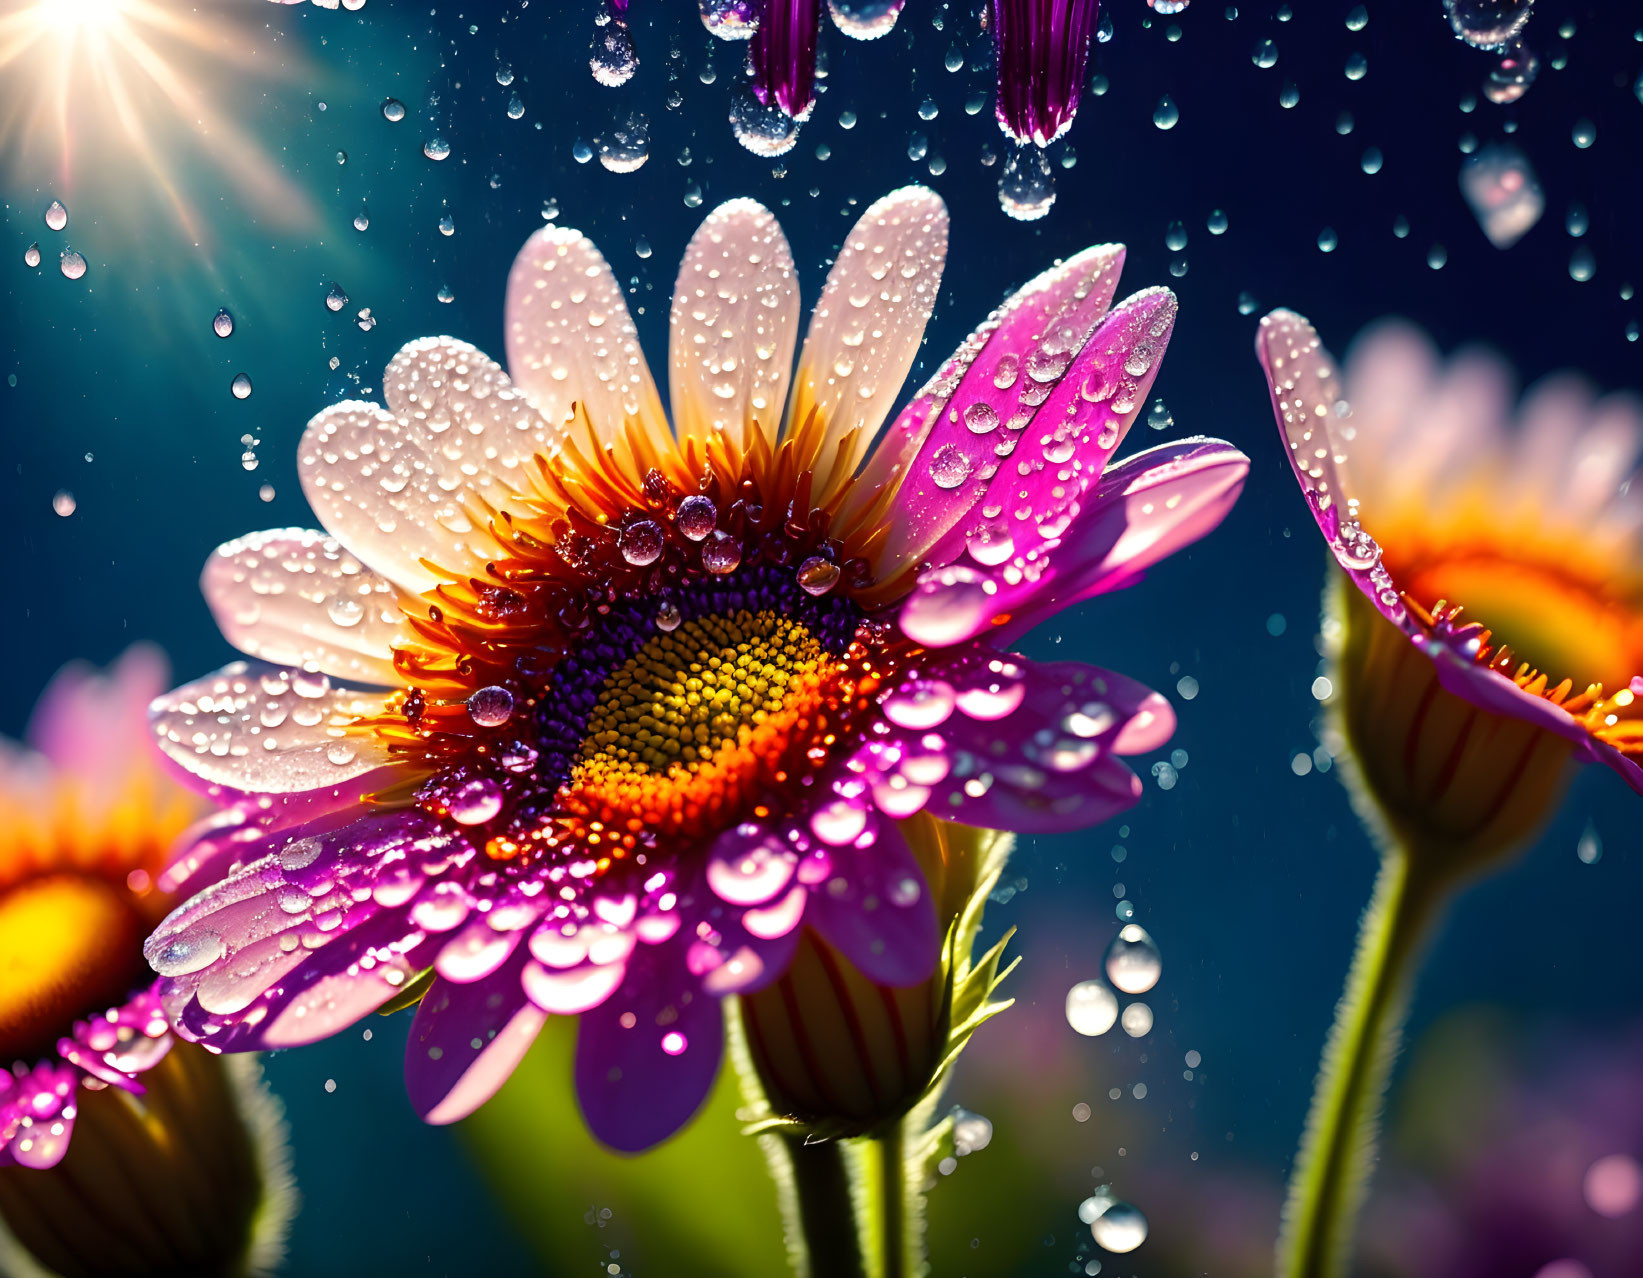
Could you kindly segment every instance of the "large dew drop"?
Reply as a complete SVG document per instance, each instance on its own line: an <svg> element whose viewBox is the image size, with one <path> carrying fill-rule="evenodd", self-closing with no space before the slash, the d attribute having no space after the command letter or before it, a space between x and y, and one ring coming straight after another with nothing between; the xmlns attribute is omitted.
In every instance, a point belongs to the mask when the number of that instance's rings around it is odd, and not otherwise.
<svg viewBox="0 0 1643 1278"><path fill-rule="evenodd" d="M785 114L776 104L761 104L750 86L743 85L733 93L730 120L736 139L750 152L765 158L773 158L786 153L796 145L800 122Z"/></svg>
<svg viewBox="0 0 1643 1278"><path fill-rule="evenodd" d="M1499 49L1518 36L1531 16L1534 0L1444 0L1445 12L1457 37L1475 47L1483 49Z"/></svg>
<svg viewBox="0 0 1643 1278"><path fill-rule="evenodd" d="M1019 146L1007 155L999 180L999 199L1002 210L1010 217L1022 221L1038 220L1047 215L1055 200L1054 181L1048 158L1041 149L1033 146Z"/></svg>
<svg viewBox="0 0 1643 1278"><path fill-rule="evenodd" d="M1095 1037L1108 1033L1117 1021L1119 1010L1116 996L1099 980L1088 980L1074 985L1068 992L1065 1005L1067 1022L1076 1032L1084 1036Z"/></svg>
<svg viewBox="0 0 1643 1278"><path fill-rule="evenodd" d="M598 141L598 154L601 165L612 173L627 173L635 171L644 165L650 156L649 118L639 113L633 113L614 127L608 136Z"/></svg>
<svg viewBox="0 0 1643 1278"><path fill-rule="evenodd" d="M1541 219L1545 203L1541 187L1527 157L1514 145L1497 142L1464 159L1460 174L1460 187L1483 232L1494 246L1501 249L1510 248Z"/></svg>
<svg viewBox="0 0 1643 1278"><path fill-rule="evenodd" d="M1121 928L1108 950L1105 960L1105 971L1111 984L1123 993L1134 994L1145 993L1156 985L1161 975L1161 956L1152 938L1140 925L1132 923Z"/></svg>
<svg viewBox="0 0 1643 1278"><path fill-rule="evenodd" d="M223 956L226 950L222 937L213 931L202 930L181 934L170 941L156 953L150 955L151 966L163 977L178 977L200 971Z"/></svg>
<svg viewBox="0 0 1643 1278"><path fill-rule="evenodd" d="M631 32L626 21L616 15L608 3L602 6L596 19L589 61L590 73L597 82L608 87L617 87L627 83L638 70L639 61Z"/></svg>
<svg viewBox="0 0 1643 1278"><path fill-rule="evenodd" d="M1105 1199L1107 1205L1088 1222L1093 1237L1097 1245L1110 1252L1122 1254L1133 1251L1146 1241L1148 1230L1146 1218L1138 1209L1128 1203L1102 1195L1096 1195L1096 1200ZM1086 1200L1085 1208L1081 1208L1081 1218L1093 1200Z"/></svg>
<svg viewBox="0 0 1643 1278"><path fill-rule="evenodd" d="M873 40L881 38L893 29L906 0L829 0L829 10L835 26L846 35L859 40Z"/></svg>
<svg viewBox="0 0 1643 1278"><path fill-rule="evenodd" d="M757 0L698 0L699 12L704 27L715 37L729 41L749 40L757 29L758 17Z"/></svg>

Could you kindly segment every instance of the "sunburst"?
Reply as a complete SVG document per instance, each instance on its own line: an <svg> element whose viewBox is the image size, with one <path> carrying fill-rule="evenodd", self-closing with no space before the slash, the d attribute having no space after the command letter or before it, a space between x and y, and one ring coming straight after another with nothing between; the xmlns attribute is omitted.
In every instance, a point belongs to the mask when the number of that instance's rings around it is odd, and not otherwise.
<svg viewBox="0 0 1643 1278"><path fill-rule="evenodd" d="M197 242L204 227L180 184L180 161L190 148L201 151L231 183L241 201L277 223L295 227L311 220L312 205L220 103L227 87L287 73L245 17L246 6L210 0L185 8L158 0L0 0L0 139L10 167L42 171L49 164L52 179L66 191L91 174L126 179L134 165L165 195L183 232Z"/></svg>

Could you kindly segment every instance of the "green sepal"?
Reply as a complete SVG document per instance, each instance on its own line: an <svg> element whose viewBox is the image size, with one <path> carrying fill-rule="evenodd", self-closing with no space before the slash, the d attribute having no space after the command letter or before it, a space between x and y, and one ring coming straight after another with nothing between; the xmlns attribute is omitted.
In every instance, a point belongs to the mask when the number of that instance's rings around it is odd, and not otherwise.
<svg viewBox="0 0 1643 1278"><path fill-rule="evenodd" d="M435 969L431 967L415 975L396 995L378 1009L378 1015L387 1016L419 1004L430 988L436 974Z"/></svg>

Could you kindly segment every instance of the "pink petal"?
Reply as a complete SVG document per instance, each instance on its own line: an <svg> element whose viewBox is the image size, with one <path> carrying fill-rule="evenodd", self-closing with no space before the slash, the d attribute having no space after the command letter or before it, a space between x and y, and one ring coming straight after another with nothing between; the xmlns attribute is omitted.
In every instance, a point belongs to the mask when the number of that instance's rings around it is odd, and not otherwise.
<svg viewBox="0 0 1643 1278"><path fill-rule="evenodd" d="M897 498L897 518L877 562L881 569L923 561L937 541L981 498L987 483L980 476L995 460L1000 439L1013 438L1028 421L1053 370L1064 370L1109 308L1125 253L1120 245L1092 247L1035 278L1015 294L967 339L895 422L857 481L863 500L904 474Z"/></svg>
<svg viewBox="0 0 1643 1278"><path fill-rule="evenodd" d="M619 1152L639 1152L664 1140L689 1121L709 1094L722 1057L723 1033L719 1000L694 988L686 973L680 941L653 947L642 947L622 988L597 1009L581 1016L575 1060L576 1090L586 1122L599 1140Z"/></svg>
<svg viewBox="0 0 1643 1278"><path fill-rule="evenodd" d="M807 922L872 982L895 987L914 985L928 978L938 958L942 938L927 883L897 824L871 813L865 833L849 846L832 849L832 873L812 890L805 916Z"/></svg>
<svg viewBox="0 0 1643 1278"><path fill-rule="evenodd" d="M461 986L437 977L425 995L411 1026L406 1048L406 1086L413 1108L428 1123L445 1124L463 1119L490 1098L508 1077L534 1041L548 1016L528 1001L521 986L521 972L527 957L521 949L512 959L483 980Z"/></svg>

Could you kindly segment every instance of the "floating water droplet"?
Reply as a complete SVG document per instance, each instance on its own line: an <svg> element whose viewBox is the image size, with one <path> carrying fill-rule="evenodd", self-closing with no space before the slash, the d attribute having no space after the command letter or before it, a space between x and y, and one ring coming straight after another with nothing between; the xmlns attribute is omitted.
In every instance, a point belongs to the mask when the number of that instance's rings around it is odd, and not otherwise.
<svg viewBox="0 0 1643 1278"><path fill-rule="evenodd" d="M227 338L234 332L234 320L231 313L224 307L218 311L212 320L212 331L220 338Z"/></svg>
<svg viewBox="0 0 1643 1278"><path fill-rule="evenodd" d="M500 64L495 73L496 82L503 87L508 87L513 83L515 76L510 64Z"/></svg>
<svg viewBox="0 0 1643 1278"><path fill-rule="evenodd" d="M1159 101L1153 112L1152 119L1155 126L1161 130L1170 130L1179 122L1180 116L1179 109L1172 99L1166 93Z"/></svg>
<svg viewBox="0 0 1643 1278"><path fill-rule="evenodd" d="M944 62L945 69L953 73L960 71L964 65L964 59L963 52L959 45L956 43L951 45L945 57Z"/></svg>
<svg viewBox="0 0 1643 1278"><path fill-rule="evenodd" d="M1332 228L1325 227L1320 232L1317 238L1317 244L1320 251L1326 253L1333 252L1338 245L1338 236Z"/></svg>
<svg viewBox="0 0 1643 1278"><path fill-rule="evenodd" d="M65 489L57 492L52 499L52 508L58 516L66 518L72 515L77 508L77 500L71 492Z"/></svg>
<svg viewBox="0 0 1643 1278"><path fill-rule="evenodd" d="M829 9L835 26L844 34L858 40L875 40L881 38L893 29L906 0L829 0Z"/></svg>
<svg viewBox="0 0 1643 1278"><path fill-rule="evenodd" d="M251 380L245 373L239 373L232 379L230 388L232 396L237 399L244 400L252 394L252 385Z"/></svg>
<svg viewBox="0 0 1643 1278"><path fill-rule="evenodd" d="M1182 13L1189 7L1189 0L1148 0L1149 7L1161 15L1172 16Z"/></svg>
<svg viewBox="0 0 1643 1278"><path fill-rule="evenodd" d="M1133 1251L1146 1241L1149 1227L1144 1216L1135 1206L1113 1198L1107 1208L1088 1223L1096 1244L1107 1251L1121 1254Z"/></svg>
<svg viewBox="0 0 1643 1278"><path fill-rule="evenodd" d="M1265 69L1269 69L1277 64L1278 56L1278 49L1274 41L1270 39L1263 39L1255 45L1252 55L1252 60L1255 66Z"/></svg>
<svg viewBox="0 0 1643 1278"><path fill-rule="evenodd" d="M448 304L454 301L454 293L448 284L442 284L438 289L436 293L436 299L441 303Z"/></svg>
<svg viewBox="0 0 1643 1278"><path fill-rule="evenodd" d="M521 119L525 112L525 106L518 94L514 93L510 97L506 110L507 116L511 119Z"/></svg>
<svg viewBox="0 0 1643 1278"><path fill-rule="evenodd" d="M700 495L693 495L682 500L679 505L675 517L676 525L683 536L693 541L702 541L714 530L717 518L717 508L710 498Z"/></svg>
<svg viewBox="0 0 1643 1278"><path fill-rule="evenodd" d="M1241 291L1238 297L1237 308L1240 314L1247 315L1254 313L1258 306L1258 301L1252 294L1246 291Z"/></svg>
<svg viewBox="0 0 1643 1278"><path fill-rule="evenodd" d="M613 127L609 135L598 140L598 156L602 166L613 173L630 173L642 167L648 159L650 151L649 120L644 114L635 112Z"/></svg>
<svg viewBox="0 0 1643 1278"><path fill-rule="evenodd" d="M702 549L702 565L708 572L721 575L731 572L740 564L743 552L740 542L728 533L716 530Z"/></svg>
<svg viewBox="0 0 1643 1278"><path fill-rule="evenodd" d="M641 567L654 563L661 555L665 546L665 534L660 525L649 519L633 521L620 530L618 540L619 550L626 562Z"/></svg>
<svg viewBox="0 0 1643 1278"><path fill-rule="evenodd" d="M1490 72L1483 86L1484 96L1497 105L1506 105L1519 100L1533 83L1538 74L1539 64L1537 56L1522 43L1514 43L1503 52L1496 65Z"/></svg>
<svg viewBox="0 0 1643 1278"><path fill-rule="evenodd" d="M399 122L405 117L406 109L404 105L400 100L390 97L382 103L381 111L384 118L390 122Z"/></svg>
<svg viewBox="0 0 1643 1278"><path fill-rule="evenodd" d="M423 154L432 161L442 161L448 157L451 149L449 143L442 137L436 134L428 138L423 145Z"/></svg>
<svg viewBox="0 0 1643 1278"><path fill-rule="evenodd" d="M1097 980L1089 980L1073 985L1066 996L1065 1009L1066 1018L1071 1028L1081 1035L1094 1037L1106 1034L1117 1022L1119 1011L1117 998L1105 984Z"/></svg>
<svg viewBox="0 0 1643 1278"><path fill-rule="evenodd" d="M1479 49L1497 49L1512 41L1522 30L1532 14L1533 0L1444 0L1444 9L1456 37Z"/></svg>
<svg viewBox="0 0 1643 1278"><path fill-rule="evenodd" d="M53 200L44 213L44 221L48 228L55 232L61 231L67 226L68 216L65 206L57 200Z"/></svg>
<svg viewBox="0 0 1643 1278"><path fill-rule="evenodd" d="M1154 1016L1150 1006L1143 1002L1134 1002L1125 1007L1120 1018L1120 1023L1125 1033L1131 1037L1138 1038L1146 1036L1153 1028Z"/></svg>
<svg viewBox="0 0 1643 1278"><path fill-rule="evenodd" d="M1597 829L1589 822L1577 842L1576 855L1581 862L1588 865L1597 863L1602 855L1602 841Z"/></svg>
<svg viewBox="0 0 1643 1278"><path fill-rule="evenodd" d="M999 197L1001 208L1009 217L1022 221L1038 220L1047 215L1055 200L1054 177L1047 157L1041 149L1030 145L1020 145L1008 152L999 180Z"/></svg>
<svg viewBox="0 0 1643 1278"><path fill-rule="evenodd" d="M1125 994L1142 994L1153 988L1161 976L1161 957L1153 939L1140 925L1131 923L1121 928L1108 950L1105 960L1105 970L1110 983Z"/></svg>
<svg viewBox="0 0 1643 1278"><path fill-rule="evenodd" d="M1594 277L1596 267L1595 256L1589 248L1581 247L1572 252L1569 269L1570 277L1577 282L1588 282Z"/></svg>
<svg viewBox="0 0 1643 1278"><path fill-rule="evenodd" d="M512 716L514 708L514 697L507 688L490 684L477 690L468 697L466 704L469 716L476 725L490 728L504 726Z"/></svg>
<svg viewBox="0 0 1643 1278"><path fill-rule="evenodd" d="M1360 4L1351 9L1347 15L1345 21L1347 29L1354 32L1362 31L1368 25L1369 15L1366 7Z"/></svg>
<svg viewBox="0 0 1643 1278"><path fill-rule="evenodd" d="M71 249L64 249L60 255L60 271L68 279L75 280L84 276L87 269L87 264L83 256L78 252Z"/></svg>
<svg viewBox="0 0 1643 1278"><path fill-rule="evenodd" d="M323 302L327 309L333 312L338 312L346 306L350 299L344 290L337 284L333 282L329 286Z"/></svg>
<svg viewBox="0 0 1643 1278"><path fill-rule="evenodd" d="M800 122L785 114L773 101L769 106L760 102L750 86L742 85L733 93L730 117L733 133L744 148L761 157L772 158L785 154L796 145Z"/></svg>
<svg viewBox="0 0 1643 1278"><path fill-rule="evenodd" d="M1581 118L1573 127L1571 136L1574 144L1578 149L1589 149L1596 141L1596 124L1589 119Z"/></svg>
<svg viewBox="0 0 1643 1278"><path fill-rule="evenodd" d="M1361 158L1361 169L1367 175L1373 175L1380 172L1384 164L1383 154L1379 148L1371 147L1366 149Z"/></svg>
<svg viewBox="0 0 1643 1278"><path fill-rule="evenodd" d="M1151 429L1161 431L1168 429L1174 426L1173 416L1162 399L1156 399L1149 408L1147 416L1147 424Z"/></svg>
<svg viewBox="0 0 1643 1278"><path fill-rule="evenodd" d="M992 1140L994 1131L992 1122L984 1116L955 1105L950 1113L955 1156L963 1157L986 1148Z"/></svg>
<svg viewBox="0 0 1643 1278"><path fill-rule="evenodd" d="M631 31L625 19L614 14L611 0L605 0L596 18L589 61L589 68L594 79L603 86L618 87L627 83L638 70L639 60Z"/></svg>
<svg viewBox="0 0 1643 1278"><path fill-rule="evenodd" d="M454 234L454 217L448 212L441 216L438 223L438 228L441 234L445 236L450 236Z"/></svg>
<svg viewBox="0 0 1643 1278"><path fill-rule="evenodd" d="M37 269L43 258L38 243L36 242L30 244L25 250L23 259L26 266Z"/></svg>
<svg viewBox="0 0 1643 1278"><path fill-rule="evenodd" d="M363 203L359 210L355 215L353 219L353 225L356 230L362 232L368 229L369 223L369 214L368 209Z"/></svg>
<svg viewBox="0 0 1643 1278"><path fill-rule="evenodd" d="M756 30L758 21L758 0L698 0L699 14L703 25L712 36L729 41L741 41L750 39Z"/></svg>
<svg viewBox="0 0 1643 1278"><path fill-rule="evenodd" d="M1348 57L1344 70L1346 78L1351 81L1358 81L1363 79L1367 72L1367 58L1361 53L1355 52Z"/></svg>

